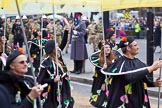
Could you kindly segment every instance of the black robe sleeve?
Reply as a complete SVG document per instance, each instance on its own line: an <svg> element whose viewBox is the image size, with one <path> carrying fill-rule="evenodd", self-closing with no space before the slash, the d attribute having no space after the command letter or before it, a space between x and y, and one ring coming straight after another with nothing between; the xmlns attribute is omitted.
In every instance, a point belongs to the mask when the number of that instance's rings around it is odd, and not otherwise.
<svg viewBox="0 0 162 108"><path fill-rule="evenodd" d="M64 32L64 36L63 37L60 45L59 47L63 52L63 50L65 47L67 43L68 35L68 30L65 30Z"/></svg>
<svg viewBox="0 0 162 108"><path fill-rule="evenodd" d="M54 83L53 79L48 78L51 77L47 74L47 70L45 68L41 68L40 72L37 78L37 82L41 84L48 83L49 84L50 83Z"/></svg>
<svg viewBox="0 0 162 108"><path fill-rule="evenodd" d="M21 105L19 107L16 107L16 108L33 108L33 102L31 102L26 98L22 101ZM14 108L15 108L15 107Z"/></svg>
<svg viewBox="0 0 162 108"><path fill-rule="evenodd" d="M155 87L154 82L146 76L144 79L144 82L146 82L148 87Z"/></svg>
<svg viewBox="0 0 162 108"><path fill-rule="evenodd" d="M127 80L129 82L135 82L142 79L149 73L147 69L137 72L124 75L126 81Z"/></svg>
<svg viewBox="0 0 162 108"><path fill-rule="evenodd" d="M30 50L30 53L34 53L34 54L38 52L39 51L39 47L36 45L32 43Z"/></svg>
<svg viewBox="0 0 162 108"><path fill-rule="evenodd" d="M7 103L10 102L9 97L10 97L8 92L6 88L2 85L0 85L0 102L1 108L11 108L10 104Z"/></svg>

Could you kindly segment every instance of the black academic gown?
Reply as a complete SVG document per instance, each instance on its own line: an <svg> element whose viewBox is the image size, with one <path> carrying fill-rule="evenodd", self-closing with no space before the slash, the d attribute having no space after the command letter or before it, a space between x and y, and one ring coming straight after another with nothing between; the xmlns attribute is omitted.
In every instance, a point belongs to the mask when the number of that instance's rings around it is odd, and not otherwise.
<svg viewBox="0 0 162 108"><path fill-rule="evenodd" d="M60 67L59 65L58 67L59 75L61 75L61 83L55 82L54 83L54 78L55 78L57 74L56 63L53 63L51 59L52 58L46 57L48 58L45 58L41 65L41 69L39 74L38 75L37 79L38 83L42 84L47 83L48 85L48 87L44 89L43 94L42 92L41 98L43 101L43 108L57 108L58 104L59 106L59 102L58 99L60 94L61 99L60 103L61 103L62 108L73 108L73 106L74 102L72 97L71 96L71 92L69 82L70 81L69 78L68 74L64 72L63 71ZM58 90L60 90L59 94L58 91ZM58 85L59 83L59 87L58 89Z"/></svg>
<svg viewBox="0 0 162 108"><path fill-rule="evenodd" d="M37 73L39 70L38 69L40 65L40 54L41 50L39 48L40 44L40 40L36 39L38 38L33 38L32 41L29 41L30 45L31 43L30 51L31 57L32 57L34 61L33 60L33 65L35 68ZM46 39L42 39L42 46L44 46L47 41Z"/></svg>
<svg viewBox="0 0 162 108"><path fill-rule="evenodd" d="M96 52L95 52L91 55L89 59L91 63L95 66L95 72L93 76L93 81L91 90L91 94L89 102L95 107L98 108L106 108L107 99L108 97L107 98L108 90L108 86L107 88L105 87L110 85L109 84L107 81L109 80L112 81L109 78L109 76L107 76L102 73L100 72L102 71L100 71L102 67L100 66L99 62L99 58L100 50ZM114 51L114 54L115 52L117 58L119 58L122 56L118 53L116 52L118 51Z"/></svg>
<svg viewBox="0 0 162 108"><path fill-rule="evenodd" d="M33 103L27 100L26 97L29 93L30 92L30 88L32 88L34 84L33 77L28 75L22 76L18 76L14 74L11 72L1 72L0 75L0 83L1 87L5 89L6 90L5 94L6 92L6 97L4 99L9 101L5 102L7 103L9 107L7 108L33 108ZM19 90L21 98L21 101L17 102L19 101L16 102L16 95L18 92ZM0 90L1 93L4 91ZM1 101L3 98L4 97L1 97ZM9 97L9 99L6 98Z"/></svg>
<svg viewBox="0 0 162 108"><path fill-rule="evenodd" d="M147 86L151 87L154 86L152 81L147 78L148 71L147 68L142 68L147 66L137 58L131 59L128 58L124 56L123 56L117 60L117 62L116 62L106 69L104 71L106 72L103 74L110 73L119 73L120 69L121 70L121 74L133 70L137 72L133 73L132 73L120 75L113 75L109 77L113 78L110 80L112 80L109 87L109 93L107 101L107 108L119 108L117 107L123 108L120 106L125 106L125 108L143 108L144 105L146 108L150 108L150 104L149 102L147 90ZM142 70L136 70L140 68Z"/></svg>

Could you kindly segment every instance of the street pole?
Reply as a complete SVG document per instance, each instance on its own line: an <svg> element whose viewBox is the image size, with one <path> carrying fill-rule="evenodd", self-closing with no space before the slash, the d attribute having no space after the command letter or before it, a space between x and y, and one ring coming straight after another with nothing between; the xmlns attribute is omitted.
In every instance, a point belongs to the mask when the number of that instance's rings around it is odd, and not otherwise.
<svg viewBox="0 0 162 108"><path fill-rule="evenodd" d="M158 108L160 108L160 104L161 92L161 87L159 87L158 90ZM160 49L162 46L162 28L160 23L161 31L161 42ZM160 68L159 77L161 80L162 68ZM162 50L160 50L160 56L159 60L162 60Z"/></svg>
<svg viewBox="0 0 162 108"><path fill-rule="evenodd" d="M150 6L147 10L147 64L148 66L152 65L154 57L153 44L153 26L154 20L153 22L154 17L153 10ZM147 76L153 81L153 73L152 73Z"/></svg>
<svg viewBox="0 0 162 108"><path fill-rule="evenodd" d="M104 29L103 34L104 32L104 37L106 37L106 29L109 28L109 11L104 11L103 14L103 23L104 21L103 25Z"/></svg>

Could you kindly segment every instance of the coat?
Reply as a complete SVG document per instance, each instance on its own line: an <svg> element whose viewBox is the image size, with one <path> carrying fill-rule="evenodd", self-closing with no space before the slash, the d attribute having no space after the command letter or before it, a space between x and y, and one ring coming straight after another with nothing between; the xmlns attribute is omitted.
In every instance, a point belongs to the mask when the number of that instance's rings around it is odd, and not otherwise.
<svg viewBox="0 0 162 108"><path fill-rule="evenodd" d="M73 60L83 60L88 59L88 55L85 41L84 37L86 33L86 26L84 22L80 22L77 27L72 26L72 31L75 27L75 29L77 32L76 36L75 34L74 36L73 31L71 33L72 33L71 36L71 53L70 58Z"/></svg>
<svg viewBox="0 0 162 108"><path fill-rule="evenodd" d="M6 103L11 107L6 107L9 108L33 108L33 103L30 102L26 97L29 93L30 92L30 88L32 88L34 84L34 82L33 77L28 75L22 76L18 76L9 71L10 72L1 72L0 75L0 83L1 87L3 87L6 91L6 95L4 99L5 100L2 100L2 96L0 101L9 100ZM18 94L19 91L20 93L20 95L19 95L21 98L16 98ZM0 93L1 94L3 92L1 88ZM9 99L6 98L9 96ZM3 108L6 108L4 107L0 106ZM20 99L20 101L18 100Z"/></svg>

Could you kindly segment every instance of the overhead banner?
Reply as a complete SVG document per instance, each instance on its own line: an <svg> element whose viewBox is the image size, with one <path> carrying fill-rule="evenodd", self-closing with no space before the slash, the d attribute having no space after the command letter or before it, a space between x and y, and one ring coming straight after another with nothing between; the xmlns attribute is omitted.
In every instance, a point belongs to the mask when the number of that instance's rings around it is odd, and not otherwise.
<svg viewBox="0 0 162 108"><path fill-rule="evenodd" d="M64 13L80 11L85 12L89 11L93 12L97 12L113 10L124 9L130 8L149 7L162 7L162 0L18 0L19 8L20 6L20 11L24 14L33 14L48 13L52 13L52 4L53 6L54 4L56 13ZM0 0L0 6L2 11L0 11L0 14L2 14L2 12L6 14L17 13L17 8L15 2L15 0Z"/></svg>

